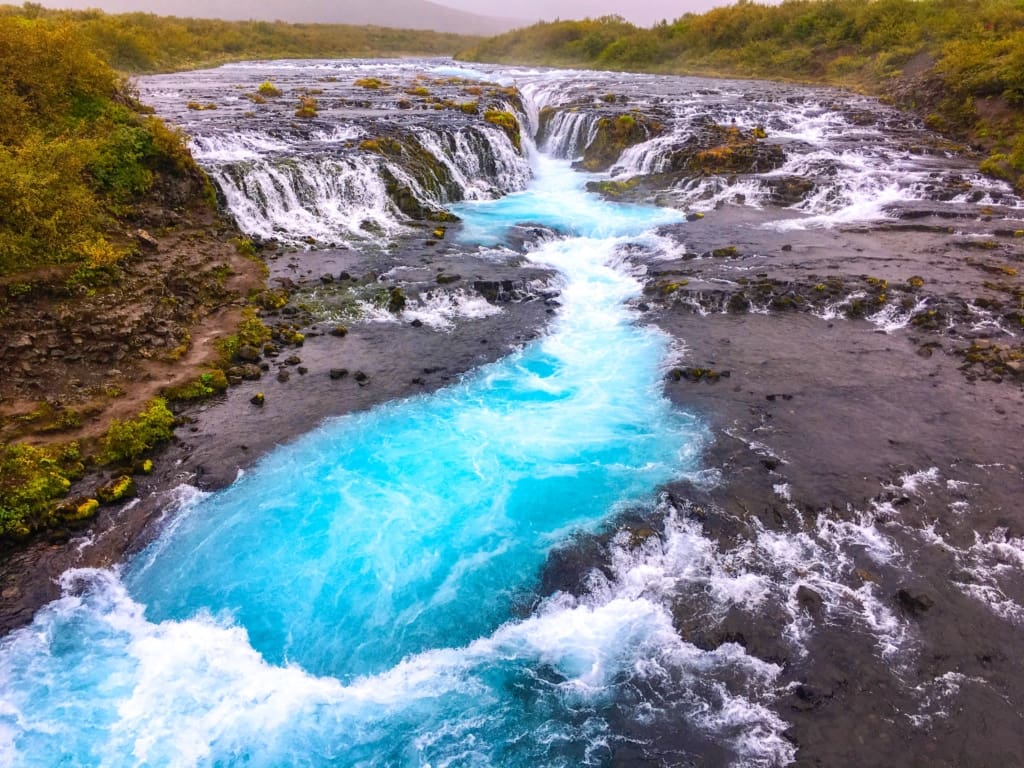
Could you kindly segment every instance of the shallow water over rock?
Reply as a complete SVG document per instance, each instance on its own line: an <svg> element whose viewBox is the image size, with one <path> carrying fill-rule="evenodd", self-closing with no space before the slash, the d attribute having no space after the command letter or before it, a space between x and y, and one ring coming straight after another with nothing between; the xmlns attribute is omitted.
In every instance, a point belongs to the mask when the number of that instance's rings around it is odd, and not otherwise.
<svg viewBox="0 0 1024 768"><path fill-rule="evenodd" d="M553 317L543 337L435 392L334 419L266 455L231 486L211 495L185 488L153 545L117 570L66 573L63 596L0 646L0 745L16 765L51 765L55 754L81 765L786 765L795 761L915 764L892 748L906 740L937 765L961 759L943 739L958 704L993 731L978 755L1015 754L1003 702L1021 676L1020 665L956 631L960 615L1007 644L1024 618L1018 513L1021 471L1011 452L983 444L956 389L962 375L930 357L985 330L971 365L1010 386L1013 338L1021 203L1004 185L978 175L970 158L895 111L840 91L748 82L454 66L445 62L263 62L142 80L142 98L185 129L242 228L267 244L272 278L295 289L289 310L315 323L389 324L438 335L504 312L502 301L544 302ZM1010 446L1015 428L987 415L976 427ZM471 275L481 260L501 264L501 281ZM316 99L316 116L296 117L302 99ZM904 368L907 359L930 361L935 374ZM589 149L609 170L584 173ZM929 415L919 401L931 397L945 416ZM267 80L281 93L256 99Z"/></svg>

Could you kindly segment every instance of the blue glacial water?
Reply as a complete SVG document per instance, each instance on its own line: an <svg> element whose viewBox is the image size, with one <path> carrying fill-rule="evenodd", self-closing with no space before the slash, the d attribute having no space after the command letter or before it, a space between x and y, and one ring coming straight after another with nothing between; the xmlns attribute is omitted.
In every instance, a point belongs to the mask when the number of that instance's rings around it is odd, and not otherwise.
<svg viewBox="0 0 1024 768"><path fill-rule="evenodd" d="M640 324L625 304L641 287L619 255L622 245L658 250L654 226L679 219L674 211L606 203L582 190L583 178L565 162L535 157L535 181L525 193L459 207L464 240L496 244L510 225L527 221L552 226L566 236L539 243L527 258L559 270L563 305L543 339L439 392L328 421L315 431L267 456L231 487L211 495L193 494L152 547L118 570L66 573L66 595L0 644L0 764L19 766L286 766L570 766L608 762L608 718L624 676L665 671L696 650L677 639L665 608L646 597L610 589L584 599L557 595L521 616L546 554L574 532L595 529L623 506L652 503L658 484L697 469L703 428L692 416L674 410L660 393L668 340Z"/></svg>

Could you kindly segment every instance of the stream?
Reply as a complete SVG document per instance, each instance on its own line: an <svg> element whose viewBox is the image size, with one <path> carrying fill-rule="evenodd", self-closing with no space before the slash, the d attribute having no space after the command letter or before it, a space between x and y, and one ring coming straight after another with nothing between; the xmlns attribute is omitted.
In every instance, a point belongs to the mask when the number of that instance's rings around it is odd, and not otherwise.
<svg viewBox="0 0 1024 768"><path fill-rule="evenodd" d="M781 635L800 646L808 630L795 597L798 583L813 584L869 637L880 664L896 663L914 643L906 622L873 585L850 591L834 586L852 566L843 553L851 546L883 563L900 554L862 520L818 529L827 547L803 534L760 530L761 563L722 553L662 493L669 483L711 488L722 478L704 457L713 435L703 416L666 398L664 381L687 345L644 319L645 279L652 270L687 253L688 227L726 203L742 205L743 224L771 238L912 214L916 222L989 205L995 218L1019 216L1020 200L957 156L921 143L922 133L893 113L849 95L782 85L483 67L413 61L259 62L140 80L141 99L191 135L193 150L243 232L272 248L366 251L382 262L440 225L450 252L550 269L555 311L540 338L438 390L336 418L268 453L227 488L211 493L183 485L150 546L117 568L68 570L61 580L65 595L0 642L0 764L15 766L597 766L629 764L630 750L661 729L663 764L784 766L798 755L776 703L786 691L782 665L732 641L704 647L680 636L679 586L698 583L709 614L775 600L794 613ZM621 514L655 510L666 521L660 546L637 546L627 534L608 538L608 565L585 576L586 590L540 593L538 583L551 554L580 537L601 535ZM688 141L712 124L765 132L781 153L771 169L669 180ZM615 99L658 120L661 133L629 147L601 173L574 167L607 116L622 112ZM426 292L397 315L365 304L360 322L426 321L436 332L495 309L464 292L445 305L443 323ZM659 179L660 186L617 200L594 187L640 176ZM796 177L808 181L783 208L774 197ZM317 101L315 119L291 117L301 96ZM521 136L481 115L515 114ZM254 100L263 81L271 81L285 96ZM903 315L877 316L882 331ZM733 280L726 263L715 280Z"/></svg>

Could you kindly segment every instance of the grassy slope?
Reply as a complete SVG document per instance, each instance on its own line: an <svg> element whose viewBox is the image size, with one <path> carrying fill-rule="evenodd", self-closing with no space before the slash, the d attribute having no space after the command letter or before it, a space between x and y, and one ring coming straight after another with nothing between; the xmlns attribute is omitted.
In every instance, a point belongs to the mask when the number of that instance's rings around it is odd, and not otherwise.
<svg viewBox="0 0 1024 768"><path fill-rule="evenodd" d="M0 16L30 18L70 27L98 55L116 70L132 74L179 70L211 66L231 61L279 58L326 58L416 55L449 55L477 42L479 38L455 34L379 27L364 27L336 24L293 24L281 22L241 21L164 17L144 13L108 14L98 11L55 11L27 3L23 6L0 6Z"/></svg>
<svg viewBox="0 0 1024 768"><path fill-rule="evenodd" d="M47 349L16 347L27 323L36 339L87 325L131 329L108 308L110 300L121 309L162 283L187 283L181 295L165 295L161 309L184 340L178 348L158 353L169 361L200 357L191 350L187 324L170 316L177 303L194 325L210 313L212 304L234 301L230 283L251 287L260 278L213 229L227 230L211 208L212 188L189 154L182 137L136 103L121 74L185 69L245 59L418 55L447 55L478 41L474 37L383 28L164 18L146 14L109 15L96 11L53 11L31 4L0 7L0 359L11 368L28 366L46 384L24 408L27 395L9 384L0 393L0 540L77 523L97 512L94 500L56 506L73 482L92 466L142 467L146 453L171 435L170 415L162 400L140 401L153 395L153 384L125 379L105 388L117 402L81 402L81 392L37 365ZM179 372L198 377L166 393L186 399L212 394L226 386L223 373L213 367ZM143 252L131 233L141 225L160 227L162 241L173 243L166 252ZM223 344L264 328L251 314ZM123 401L140 404L123 419L110 418ZM122 344L127 356L117 367L148 362ZM172 209L177 225L166 227L155 222ZM64 315L59 328L42 328L54 314ZM141 326L126 335L144 336Z"/></svg>
<svg viewBox="0 0 1024 768"><path fill-rule="evenodd" d="M922 113L932 127L978 144L991 153L982 168L1024 188L1024 3L1019 0L788 0L774 7L745 2L641 30L615 17L539 24L480 42L458 55L467 60L665 73L725 75L787 79L843 85L879 95Z"/></svg>

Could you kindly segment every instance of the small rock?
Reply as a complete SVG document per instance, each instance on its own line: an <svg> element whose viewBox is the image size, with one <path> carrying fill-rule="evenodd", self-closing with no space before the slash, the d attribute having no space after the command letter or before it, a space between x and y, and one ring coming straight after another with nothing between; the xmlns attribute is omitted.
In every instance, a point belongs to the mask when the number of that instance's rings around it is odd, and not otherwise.
<svg viewBox="0 0 1024 768"><path fill-rule="evenodd" d="M421 319L415 318L417 319L412 320L410 324L412 327L419 328L423 326L424 324Z"/></svg>
<svg viewBox="0 0 1024 768"><path fill-rule="evenodd" d="M329 370L329 375L332 380L336 380L341 379L348 375L349 371L345 368L333 368Z"/></svg>
<svg viewBox="0 0 1024 768"><path fill-rule="evenodd" d="M808 611L812 616L816 617L820 616L823 608L824 602L820 593L813 589L805 585L800 585L797 590L796 595L797 600L801 607Z"/></svg>
<svg viewBox="0 0 1024 768"><path fill-rule="evenodd" d="M239 360L246 362L257 362L260 358L260 352L254 347L250 345L242 345L236 353L235 357Z"/></svg>
<svg viewBox="0 0 1024 768"><path fill-rule="evenodd" d="M134 481L129 475L122 475L97 488L95 494L96 498L103 503L114 503L134 496L136 492Z"/></svg>
<svg viewBox="0 0 1024 768"><path fill-rule="evenodd" d="M277 377L278 382L284 383L289 381L290 377L290 374L287 370L283 369L278 372Z"/></svg>
<svg viewBox="0 0 1024 768"><path fill-rule="evenodd" d="M781 247L782 252L790 252L793 250L793 246L789 244L786 244Z"/></svg>
<svg viewBox="0 0 1024 768"><path fill-rule="evenodd" d="M303 366L298 366L297 371L300 375L305 375L307 374L309 369L307 367Z"/></svg>
<svg viewBox="0 0 1024 768"><path fill-rule="evenodd" d="M694 222L700 220L704 218L704 214L700 212L695 212L686 214L686 221L690 222Z"/></svg>
<svg viewBox="0 0 1024 768"><path fill-rule="evenodd" d="M159 251L159 242L149 233L143 229L137 229L134 234L136 240L146 249L154 252Z"/></svg>
<svg viewBox="0 0 1024 768"><path fill-rule="evenodd" d="M254 396L250 398L250 402L254 405L261 407L265 404L265 395L261 392L257 392Z"/></svg>
<svg viewBox="0 0 1024 768"><path fill-rule="evenodd" d="M912 615L920 615L926 612L934 606L934 601L928 594L905 588L901 588L894 596L897 602L903 610Z"/></svg>
<svg viewBox="0 0 1024 768"><path fill-rule="evenodd" d="M325 284L329 284L334 282L334 277L330 274L324 274L320 276L320 281Z"/></svg>
<svg viewBox="0 0 1024 768"><path fill-rule="evenodd" d="M300 357L294 355L289 357L285 360L285 364L290 366L299 365L302 361Z"/></svg>
<svg viewBox="0 0 1024 768"><path fill-rule="evenodd" d="M403 290L399 287L392 287L389 291L389 296L387 305L387 309L391 312L395 314L399 313L405 309L407 302L407 298Z"/></svg>
<svg viewBox="0 0 1024 768"><path fill-rule="evenodd" d="M462 279L461 275L455 274L442 274L437 274L436 281L438 284L443 285L450 284L458 281Z"/></svg>
<svg viewBox="0 0 1024 768"><path fill-rule="evenodd" d="M255 381L260 379L262 374L261 367L255 364L249 363L244 365L234 366L228 369L226 373L229 379L234 379Z"/></svg>
<svg viewBox="0 0 1024 768"><path fill-rule="evenodd" d="M364 386L369 383L369 379L368 375L361 371L356 371L353 375L354 380L361 386Z"/></svg>
<svg viewBox="0 0 1024 768"><path fill-rule="evenodd" d="M347 336L349 330L343 325L339 325L330 330L330 335L341 338Z"/></svg>

